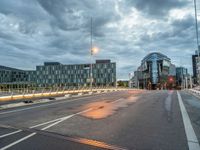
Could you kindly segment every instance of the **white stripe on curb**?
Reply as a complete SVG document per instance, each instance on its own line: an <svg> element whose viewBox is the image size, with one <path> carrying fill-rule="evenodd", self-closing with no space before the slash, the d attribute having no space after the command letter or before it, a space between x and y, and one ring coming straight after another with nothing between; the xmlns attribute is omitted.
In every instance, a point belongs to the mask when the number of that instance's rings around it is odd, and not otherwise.
<svg viewBox="0 0 200 150"><path fill-rule="evenodd" d="M197 138L193 128L188 114L183 103L180 93L177 90L177 93L179 104L181 111L183 121L186 135L188 144L189 150L200 150L200 146Z"/></svg>

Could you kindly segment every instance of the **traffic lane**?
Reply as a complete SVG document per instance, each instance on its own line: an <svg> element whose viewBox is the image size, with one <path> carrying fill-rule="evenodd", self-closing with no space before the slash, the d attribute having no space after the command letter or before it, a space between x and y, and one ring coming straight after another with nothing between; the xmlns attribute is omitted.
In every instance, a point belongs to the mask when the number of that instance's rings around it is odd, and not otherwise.
<svg viewBox="0 0 200 150"><path fill-rule="evenodd" d="M0 137L4 136L3 139L5 140L5 138L8 138L12 140L13 140L13 136L15 140L12 142L6 145L5 144L3 141L3 143L5 146L2 147L0 146L2 150L4 150L14 146L22 143L28 139L30 139L36 135L38 135L38 132L39 131L39 133L45 133L45 135L49 135L50 134L46 134L45 130L51 128L53 126L57 125L59 123L63 122L65 120L69 119L74 116L84 113L91 110L92 109L88 109L69 116L66 116L66 117L50 123L50 122L43 124L37 125L37 127L41 127L40 130L39 130L36 129L36 132L35 130L36 126L32 127L28 129L20 130L19 132L12 134L14 133L10 133L10 135L3 135ZM58 138L63 137L60 139L64 139L73 142L89 145L102 148L107 148L113 147L111 148L115 150L120 148L117 147L117 149L115 146L111 146L105 143L94 141L86 139L80 138L73 138L61 136L54 136L54 135L52 136ZM16 135L22 134L27 131L33 131L33 133L23 136L25 137L19 137L21 138L17 139L16 138L15 134ZM26 145L25 148L26 150L29 145ZM38 143L41 147L44 147L40 145L40 143ZM6 139L6 140L7 142L8 140ZM34 141L31 142L34 143ZM52 135L51 133L50 135ZM45 140L47 140L46 138ZM40 148L42 149L44 148Z"/></svg>
<svg viewBox="0 0 200 150"><path fill-rule="evenodd" d="M26 99L15 99L17 100L12 100L6 101L8 100L3 101L2 99L0 102L0 107L2 105L16 103L23 102L24 100L28 100ZM56 96L52 95L54 96L40 97L36 97L28 99L29 100L35 101L43 99L55 98L62 97L63 97L67 94L63 94L63 95ZM74 94L70 94L73 96L76 96L77 94L78 93ZM84 95L82 96L89 96L86 94Z"/></svg>
<svg viewBox="0 0 200 150"><path fill-rule="evenodd" d="M8 108L5 110L0 110L0 114L5 111L10 111L18 109L26 108L39 105L44 105L45 107L46 103L38 103L40 104L35 104L29 105L18 107L12 108ZM85 98L95 96L99 96L108 94L108 96L116 93L118 94L122 93L122 95L124 91L116 91L118 92L103 93L91 95L83 95L79 97ZM63 100L53 100L47 103L51 105L51 103L62 103L62 101L66 101L66 100L70 101L74 99L77 99L77 97L73 95L73 96L74 97L66 98ZM14 100L11 102L17 102L22 100ZM40 99L38 98L37 98L38 101ZM42 99L44 98L39 98L41 99Z"/></svg>
<svg viewBox="0 0 200 150"><path fill-rule="evenodd" d="M129 94L134 94L134 92L131 91L131 92L129 92ZM24 141L22 142L22 145ZM33 138L31 137L31 139ZM128 99L131 100L131 99ZM21 144L21 143L18 143ZM120 101L121 101L121 100ZM111 102L112 103L112 102ZM33 143L34 143L34 142ZM18 145L18 144L17 145ZM27 145L26 145L27 146ZM27 148L27 147L26 148Z"/></svg>
<svg viewBox="0 0 200 150"><path fill-rule="evenodd" d="M183 102L185 106L191 121L193 127L199 142L200 144L200 99L197 97L191 94L186 92L187 91L182 91L180 92L183 100Z"/></svg>
<svg viewBox="0 0 200 150"><path fill-rule="evenodd" d="M4 148L13 144L13 146L9 147L9 149L20 150L26 150L28 149L33 150L37 149L38 150L46 149L53 150L57 149L61 150L68 149L78 149L82 150L87 149L103 149L96 147L93 143L85 144L82 142L77 142L78 140L71 138L64 137L57 135L45 133L40 133L40 131L37 132L37 134L31 137L26 139L21 142L16 142L19 140L30 135L31 134L35 132L36 131L28 131L24 130L24 131L19 132L12 135L9 135L2 138L0 138L0 149ZM10 133L14 131L13 130L12 128L6 128L1 127L0 129L2 130L6 130ZM17 129L14 130L17 131Z"/></svg>
<svg viewBox="0 0 200 150"><path fill-rule="evenodd" d="M21 131L23 132L18 132L15 134L7 136L0 138L0 149L10 144L11 143L12 143L18 140L19 139L20 139L30 134L30 132L28 131ZM10 130L9 133L13 132L14 131ZM1 131L3 129L1 128L0 128ZM16 129L15 131L17 131Z"/></svg>
<svg viewBox="0 0 200 150"><path fill-rule="evenodd" d="M140 150L146 149L151 150L178 150L176 149L186 150L188 149L186 137L180 111L177 98L176 92L166 91L153 91L150 93L141 95L135 103L131 103L126 107L122 107L114 113L110 115L105 118L97 119L91 118L84 116L76 116L48 130L50 132L62 134L72 136L77 136L100 141L124 147L130 149L135 149ZM169 105L167 101L168 101L169 94L171 98L170 107L165 105Z"/></svg>
<svg viewBox="0 0 200 150"><path fill-rule="evenodd" d="M11 128L7 126L0 125L0 138L2 134L3 135L11 132L13 132L17 130L15 128Z"/></svg>
<svg viewBox="0 0 200 150"><path fill-rule="evenodd" d="M99 150L101 149L93 146L78 143L69 141L68 140L60 139L52 137L50 137L43 135L38 135L38 134L26 140L21 143L18 144L8 149L13 150L28 150L26 149L33 150L42 150L46 149L51 150L57 150L55 149L64 150L69 149L74 150L72 149L81 150L90 150L88 149L94 150L99 149Z"/></svg>
<svg viewBox="0 0 200 150"><path fill-rule="evenodd" d="M115 100L121 97L126 97L130 95L130 92L126 91L122 91L124 92L116 92L104 94L93 96L78 98L79 100L74 99L74 101L69 102L69 100L64 101L55 103L52 104L54 105L48 105L41 104L42 107L40 107L23 111L15 112L7 114L4 114L0 115L0 124L22 127L27 127L40 123L54 119L65 116L71 114L80 110L81 109L76 109L81 107L81 106L90 102L99 101L106 99L110 100L111 101ZM131 94L135 94L137 92L132 91ZM19 111L20 108L15 109Z"/></svg>

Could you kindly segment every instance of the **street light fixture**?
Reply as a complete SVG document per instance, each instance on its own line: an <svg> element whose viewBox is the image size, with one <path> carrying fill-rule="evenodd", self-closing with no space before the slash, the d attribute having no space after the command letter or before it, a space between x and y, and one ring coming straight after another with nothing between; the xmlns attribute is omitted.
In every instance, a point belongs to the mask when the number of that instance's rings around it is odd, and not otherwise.
<svg viewBox="0 0 200 150"><path fill-rule="evenodd" d="M91 53L91 55L97 54L99 50L97 47L93 47Z"/></svg>
<svg viewBox="0 0 200 150"><path fill-rule="evenodd" d="M91 43L90 48L90 90L92 91L93 77L93 72L92 69L93 71L92 62L92 57L93 55L98 53L99 49L97 47L93 47L93 21L91 17L91 39L90 43L91 41L90 45Z"/></svg>

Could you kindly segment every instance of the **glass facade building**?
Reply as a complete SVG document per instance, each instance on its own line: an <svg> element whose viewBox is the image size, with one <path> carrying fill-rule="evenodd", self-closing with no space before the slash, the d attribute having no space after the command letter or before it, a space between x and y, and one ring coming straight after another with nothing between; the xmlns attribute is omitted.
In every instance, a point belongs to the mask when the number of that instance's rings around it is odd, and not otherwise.
<svg viewBox="0 0 200 150"><path fill-rule="evenodd" d="M137 71L140 72L138 77L137 77L139 84L138 86L142 88L152 89L161 88L166 88L171 84L170 86L172 86L172 84L175 84L176 70L175 65L172 64L170 58L169 58L165 55L164 55L160 53L155 52L148 54L141 62L141 66L139 67ZM173 78L173 83L169 83L168 80L170 75L171 78Z"/></svg>
<svg viewBox="0 0 200 150"><path fill-rule="evenodd" d="M58 62L45 62L44 65L36 66L36 70L21 70L13 68L6 67L4 66L0 66L0 84L2 84L23 83L28 85L32 84L35 86L43 87L54 86L85 86L89 85L90 79L90 64L79 64L65 65ZM109 60L96 60L96 63L92 64L93 84L95 86L115 86L116 84L116 63L112 62Z"/></svg>
<svg viewBox="0 0 200 150"><path fill-rule="evenodd" d="M3 84L5 83L20 82L26 82L27 80L27 76L26 71L17 69L4 66L0 66L0 81L1 85L3 82Z"/></svg>
<svg viewBox="0 0 200 150"><path fill-rule="evenodd" d="M36 66L36 71L29 71L28 74L29 83L30 82L36 83L39 86L43 87L50 86L85 86L89 85L90 73L90 64L79 64L65 65L58 62L45 62L44 65ZM96 63L92 64L93 81L93 85L96 86L114 86L116 83L116 63L109 62L111 61L109 60L97 60Z"/></svg>
<svg viewBox="0 0 200 150"><path fill-rule="evenodd" d="M189 78L188 72L187 68L181 67L177 67L176 69L176 73L177 85L180 86L183 84L185 77L188 77Z"/></svg>

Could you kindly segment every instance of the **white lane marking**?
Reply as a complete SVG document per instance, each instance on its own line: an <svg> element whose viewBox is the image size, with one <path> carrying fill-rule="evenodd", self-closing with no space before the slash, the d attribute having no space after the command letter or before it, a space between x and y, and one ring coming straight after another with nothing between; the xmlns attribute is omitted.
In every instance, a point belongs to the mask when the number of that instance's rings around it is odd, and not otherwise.
<svg viewBox="0 0 200 150"><path fill-rule="evenodd" d="M45 130L51 127L56 125L57 124L62 122L70 118L72 118L72 117L77 115L80 114L87 112L92 110L92 108L90 108L88 109L77 113L64 117L60 118L60 120L56 122L54 122L54 123L49 125L49 126L43 128L40 130Z"/></svg>
<svg viewBox="0 0 200 150"><path fill-rule="evenodd" d="M99 97L104 95L106 94L99 94L101 95L96 95L92 96L82 97L70 100L63 101L61 102L57 102L49 104L44 104L37 106L36 106L25 108L14 110L2 112L0 112L0 115L12 113L23 111L37 108L48 106L60 104L65 103L76 101L87 98L91 98L89 97L94 98Z"/></svg>
<svg viewBox="0 0 200 150"><path fill-rule="evenodd" d="M46 122L42 123L29 127L30 129L42 126L47 124L61 120L63 117L56 119Z"/></svg>
<svg viewBox="0 0 200 150"><path fill-rule="evenodd" d="M64 121L65 120L66 120L74 116L75 115L71 115L69 116L68 116L64 118L59 120L60 121L54 122L54 123L47 126L41 129L41 130L45 130L58 124Z"/></svg>
<svg viewBox="0 0 200 150"><path fill-rule="evenodd" d="M92 110L92 108L90 108L88 109L77 113L64 117L63 117L59 120L58 121L53 123L53 124L48 125L48 126L41 129L41 130L45 130L50 128L68 119L74 117L72 116L76 116L76 115L84 113ZM21 142L22 142L27 139L37 134L35 131L34 133L32 133L14 142L8 145L1 148L0 149L1 150L5 150Z"/></svg>
<svg viewBox="0 0 200 150"><path fill-rule="evenodd" d="M61 118L56 119L46 122L42 123L29 127L30 129L42 126L47 124L51 124L50 123L58 121L62 119L63 118L65 117L61 117ZM16 130L18 131L11 132L0 136L0 138L2 138L18 133L23 131L21 130Z"/></svg>
<svg viewBox="0 0 200 150"><path fill-rule="evenodd" d="M191 121L187 112L183 103L180 93L177 91L178 98L179 104L181 111L183 121L186 135L188 144L189 150L200 150L200 146L197 138L191 123Z"/></svg>
<svg viewBox="0 0 200 150"><path fill-rule="evenodd" d="M0 135L0 138L3 138L8 136L11 135L21 132L23 130L19 130L12 132L2 135Z"/></svg>
<svg viewBox="0 0 200 150"><path fill-rule="evenodd" d="M29 134L29 135L22 138L6 146L5 146L2 148L0 150L5 150L23 141L37 134L35 133L31 133L33 134Z"/></svg>

